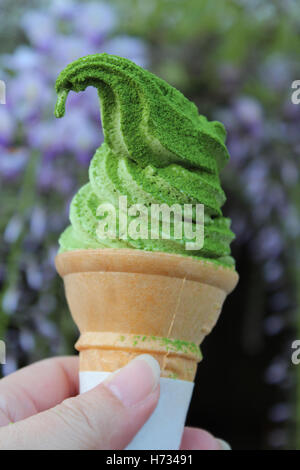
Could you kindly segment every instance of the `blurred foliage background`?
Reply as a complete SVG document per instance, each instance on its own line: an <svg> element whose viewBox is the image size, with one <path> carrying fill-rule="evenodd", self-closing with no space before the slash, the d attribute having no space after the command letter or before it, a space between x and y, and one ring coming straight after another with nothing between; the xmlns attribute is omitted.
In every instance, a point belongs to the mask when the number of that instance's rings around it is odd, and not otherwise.
<svg viewBox="0 0 300 470"><path fill-rule="evenodd" d="M300 107L291 103L291 82L300 78L299 61L300 39L300 7L298 1L236 0L115 0L107 2L88 1L0 0L0 78L7 83L7 105L0 105L0 174L1 194L0 217L0 338L7 341L7 364L1 368L4 375L31 362L51 355L72 353L77 331L70 318L64 297L62 284L55 272L53 261L56 253L58 236L67 224L70 199L82 183L86 181L89 160L103 139L95 90L70 97L68 105L72 110L58 123L52 114L55 102L54 83L58 72L73 59L95 52L106 52L128 57L159 75L178 88L198 105L200 112L212 119L219 119L226 124L231 161L221 177L228 199L223 211L231 218L236 237L233 249L241 279L238 287L227 301L219 323L203 346L204 360L199 367L194 396L188 419L189 424L206 428L230 442L235 449L269 449L300 448L300 395L298 384L300 374L291 363L291 342L299 336L299 236L300 232L299 201Z"/></svg>

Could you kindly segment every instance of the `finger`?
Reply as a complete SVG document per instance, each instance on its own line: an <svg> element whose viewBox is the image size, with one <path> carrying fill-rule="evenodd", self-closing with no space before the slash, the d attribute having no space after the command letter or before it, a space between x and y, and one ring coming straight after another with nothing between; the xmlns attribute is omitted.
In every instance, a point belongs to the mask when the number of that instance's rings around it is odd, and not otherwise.
<svg viewBox="0 0 300 470"><path fill-rule="evenodd" d="M226 450L231 449L229 445L223 441L216 438L206 431L201 429L186 427L183 436L181 444L181 450Z"/></svg>
<svg viewBox="0 0 300 470"><path fill-rule="evenodd" d="M22 369L0 380L0 427L12 422L14 423L31 416L37 413L48 409L60 403L65 399L73 396L78 393L78 357L58 357L38 362Z"/></svg>
<svg viewBox="0 0 300 470"><path fill-rule="evenodd" d="M157 361L148 355L140 355L126 366L110 376L107 380L92 390L74 398L68 399L54 408L12 425L0 429L1 449L65 449L69 450L108 449L122 449L126 447L154 410L157 404L159 396L159 384L160 370Z"/></svg>

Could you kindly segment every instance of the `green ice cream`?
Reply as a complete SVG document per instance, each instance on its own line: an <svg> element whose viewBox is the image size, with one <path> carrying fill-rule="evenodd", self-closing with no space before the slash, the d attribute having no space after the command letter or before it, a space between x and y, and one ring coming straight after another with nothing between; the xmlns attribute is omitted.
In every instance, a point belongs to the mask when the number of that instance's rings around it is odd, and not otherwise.
<svg viewBox="0 0 300 470"><path fill-rule="evenodd" d="M80 189L73 199L70 210L70 225L60 237L60 251L96 248L129 248L173 253L205 259L233 267L234 261L230 254L230 243L234 237L230 229L230 220L222 216L221 208L225 201L225 196L220 184L219 173L230 157L224 143L226 135L223 125L216 121L210 122L198 113L197 107L174 88L154 75L126 59L106 54L97 54L81 58L67 66L58 77L56 87L58 97L55 113L58 118L64 116L66 99L70 90L80 92L91 86L97 87L100 100L104 142L96 152L90 164L88 183ZM185 240L174 237L172 230L170 239L143 239L123 238L119 230L116 239L99 237L97 229L101 216L96 209L103 203L110 203L119 211L119 196L127 196L128 205L142 204L150 211L151 205L164 203L170 206L174 204L204 204L204 246L199 250L185 250Z"/></svg>

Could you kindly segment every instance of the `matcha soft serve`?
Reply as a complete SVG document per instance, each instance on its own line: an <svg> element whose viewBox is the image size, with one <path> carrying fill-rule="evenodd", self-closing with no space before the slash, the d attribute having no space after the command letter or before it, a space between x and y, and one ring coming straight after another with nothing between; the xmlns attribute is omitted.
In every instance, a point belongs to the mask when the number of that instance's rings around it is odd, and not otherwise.
<svg viewBox="0 0 300 470"><path fill-rule="evenodd" d="M234 266L234 261L230 254L230 243L234 237L230 229L230 220L222 215L221 208L225 201L225 195L220 185L219 172L226 164L229 158L225 142L226 133L223 125L217 121L210 122L198 112L197 107L172 86L127 59L106 54L97 54L81 58L67 66L60 74L56 83L58 98L55 113L58 118L65 114L65 104L69 91L82 92L89 86L97 87L100 100L104 142L94 155L89 168L89 182L78 191L71 204L70 213L71 224L60 237L60 251L103 248L127 248L165 252L205 259L227 266ZM170 239L137 238L118 236L114 238L100 237L97 228L103 214L99 214L98 207L106 203L112 204L119 211L119 199L126 196L128 205L141 204L150 210L152 204L204 205L204 246L198 250L186 250L186 240L176 238L172 229ZM192 213L192 224L197 223Z"/></svg>

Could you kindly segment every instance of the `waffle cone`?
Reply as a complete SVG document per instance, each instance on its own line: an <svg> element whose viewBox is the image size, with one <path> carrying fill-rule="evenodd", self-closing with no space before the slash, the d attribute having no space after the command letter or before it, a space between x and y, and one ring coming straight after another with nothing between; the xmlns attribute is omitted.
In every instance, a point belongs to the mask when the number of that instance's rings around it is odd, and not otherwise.
<svg viewBox="0 0 300 470"><path fill-rule="evenodd" d="M199 346L216 323L226 296L232 291L238 281L238 275L234 270L218 266L213 263L173 254L148 252L128 249L100 249L71 251L59 254L56 259L57 270L64 280L66 296L73 318L79 329L81 334L76 346L80 353L80 371L114 371L122 367L137 355L148 352L160 362L163 377L170 377L193 381L195 376L197 365L201 358Z"/></svg>

